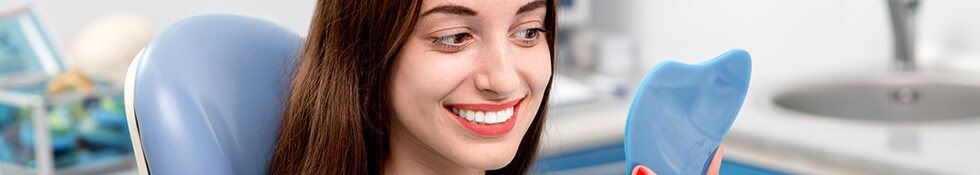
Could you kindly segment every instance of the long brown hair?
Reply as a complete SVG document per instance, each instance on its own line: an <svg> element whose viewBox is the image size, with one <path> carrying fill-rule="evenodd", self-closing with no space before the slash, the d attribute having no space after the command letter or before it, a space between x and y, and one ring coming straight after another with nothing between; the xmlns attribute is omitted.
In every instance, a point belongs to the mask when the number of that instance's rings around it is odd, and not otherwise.
<svg viewBox="0 0 980 175"><path fill-rule="evenodd" d="M389 155L388 133L391 107L386 93L390 87L389 80L395 57L413 31L421 9L422 0L319 0L317 4L301 60L294 75L275 148L270 163L270 174L381 174ZM542 103L513 160L504 168L487 172L491 174L524 174L528 172L537 150L538 143L545 120L548 98L551 87L550 79ZM551 52L551 63L555 63L556 0L548 0L547 14L545 20L546 36Z"/></svg>

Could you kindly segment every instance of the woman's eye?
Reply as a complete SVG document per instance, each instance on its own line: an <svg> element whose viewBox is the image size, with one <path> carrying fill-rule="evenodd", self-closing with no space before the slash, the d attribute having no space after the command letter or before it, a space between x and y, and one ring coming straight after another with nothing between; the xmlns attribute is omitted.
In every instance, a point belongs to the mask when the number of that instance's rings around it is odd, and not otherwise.
<svg viewBox="0 0 980 175"><path fill-rule="evenodd" d="M433 43L440 51L449 52L455 52L460 50L468 44L473 36L468 33L458 33L455 34L437 37L434 38Z"/></svg>
<svg viewBox="0 0 980 175"><path fill-rule="evenodd" d="M518 44L522 46L529 47L536 45L539 40L541 34L547 32L543 29L539 28L533 28L529 29L526 29L520 30L514 33L512 37L513 38L515 39Z"/></svg>

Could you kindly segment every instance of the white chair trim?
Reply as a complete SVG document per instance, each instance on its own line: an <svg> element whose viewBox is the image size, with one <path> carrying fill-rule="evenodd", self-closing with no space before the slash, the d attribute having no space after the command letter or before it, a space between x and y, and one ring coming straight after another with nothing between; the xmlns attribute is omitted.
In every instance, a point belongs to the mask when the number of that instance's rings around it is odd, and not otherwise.
<svg viewBox="0 0 980 175"><path fill-rule="evenodd" d="M148 167L141 142L141 140L135 110L134 96L136 76L137 69L140 62L146 49L144 47L132 61L128 68L126 78L125 76L124 95L124 99L127 121L137 166L138 173L141 175L149 175Z"/></svg>

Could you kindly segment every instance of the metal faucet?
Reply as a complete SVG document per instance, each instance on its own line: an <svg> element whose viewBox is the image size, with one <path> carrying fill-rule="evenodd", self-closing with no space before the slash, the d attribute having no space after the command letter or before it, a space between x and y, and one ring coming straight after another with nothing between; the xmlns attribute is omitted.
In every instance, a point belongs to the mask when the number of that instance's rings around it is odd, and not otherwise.
<svg viewBox="0 0 980 175"><path fill-rule="evenodd" d="M916 70L915 55L915 19L920 0L887 0L889 9L893 33L894 44L893 51L895 69L899 71L907 72Z"/></svg>

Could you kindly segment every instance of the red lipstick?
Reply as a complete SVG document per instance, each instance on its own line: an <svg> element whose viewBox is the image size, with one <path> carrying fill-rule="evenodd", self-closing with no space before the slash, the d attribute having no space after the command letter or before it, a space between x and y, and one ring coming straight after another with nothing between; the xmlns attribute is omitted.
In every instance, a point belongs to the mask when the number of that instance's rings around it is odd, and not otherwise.
<svg viewBox="0 0 980 175"><path fill-rule="evenodd" d="M519 105L523 100L523 98L502 104L451 104L446 106L447 112L454 116L459 123L465 128L477 135L485 137L498 137L510 132L515 125L519 109ZM453 112L453 108L461 110L478 111L500 111L504 110L513 107L513 113L508 120L499 123L489 124L470 121Z"/></svg>

